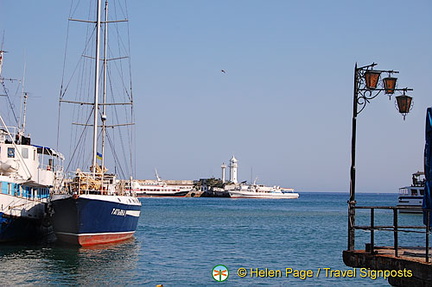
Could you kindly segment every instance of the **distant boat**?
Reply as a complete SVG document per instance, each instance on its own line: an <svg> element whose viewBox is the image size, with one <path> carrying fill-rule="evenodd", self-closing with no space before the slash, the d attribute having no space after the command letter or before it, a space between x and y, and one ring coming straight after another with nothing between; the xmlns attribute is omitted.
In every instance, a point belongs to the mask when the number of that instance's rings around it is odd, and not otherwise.
<svg viewBox="0 0 432 287"><path fill-rule="evenodd" d="M271 187L262 185L258 185L254 183L254 184L250 185L242 184L239 185L233 189L228 190L231 198L257 198L290 199L295 199L299 197L298 193L294 192L294 189L288 188L283 188L276 186Z"/></svg>
<svg viewBox="0 0 432 287"><path fill-rule="evenodd" d="M8 103L1 103L2 111L0 118L0 236L0 242L31 241L39 239L45 235L47 219L46 207L51 189L54 185L56 173L61 171L63 156L51 148L32 144L30 137L25 135L25 114L28 94L24 93L22 99L23 111L20 124L16 118L13 126L7 125L2 115L7 113L3 109L9 109L9 114L14 114L6 87L6 79L1 76L2 62L4 51L0 51L0 79L3 89L2 96L8 99Z"/></svg>
<svg viewBox="0 0 432 287"><path fill-rule="evenodd" d="M177 185L169 185L165 182L153 181L139 181L137 180L132 182L132 189L135 194L139 197L183 197L187 195L192 189L192 187Z"/></svg>
<svg viewBox="0 0 432 287"><path fill-rule="evenodd" d="M151 182L147 181L139 181L137 180L132 182L132 191L139 197L161 197L166 196L183 197L187 195L192 189L191 187L178 185L169 185L165 182L161 182L155 181Z"/></svg>
<svg viewBox="0 0 432 287"><path fill-rule="evenodd" d="M91 147L91 156L84 156L83 158L91 158L90 171L85 172L78 168L70 178L64 179L62 187L52 195L51 204L53 212L52 220L55 233L59 241L71 244L83 246L116 242L131 238L135 233L140 215L141 203L133 193L125 187L125 180L118 180L116 173L107 173L106 163L108 154L105 150L108 143L114 145L113 135L109 133L121 126L129 126L134 123L118 123L113 121L118 120L125 121L133 118L129 115L121 116L120 112L131 111L133 102L131 94L127 94L122 100L124 102L116 102L114 97L131 91L124 88L128 85L122 82L120 92L109 94L114 86L107 80L113 78L113 71L108 69L108 62L125 59L128 57L108 58L107 47L108 23L120 23L126 20L110 21L108 17L108 1L105 2L104 20L101 21L102 9L101 0L97 0L97 21L81 21L94 24L95 46L93 56L82 55L85 60L91 59L95 68L93 78L94 84L90 94L93 99L72 101L62 98L60 102L80 105L79 113L83 114L83 120L93 119L92 124L79 124L83 130L82 135L89 126L92 132L92 141L76 150L83 152L86 146ZM120 160L116 152L121 148L130 147L131 141L122 139L115 148L111 146L113 162L120 172L125 167L117 166ZM124 107L108 114L109 107L113 110L117 107ZM104 29L104 37L101 36L102 24ZM100 43L102 37L104 44L102 49ZM118 62L115 68L120 70ZM77 142L84 142L79 138ZM98 66L103 63L102 69ZM85 106L90 109L84 110ZM123 108L128 105L128 109Z"/></svg>
<svg viewBox="0 0 432 287"><path fill-rule="evenodd" d="M412 174L412 182L410 186L406 186L399 188L398 204L396 206L404 208L399 210L402 213L422 213L422 207L425 185L425 177L424 172L417 171L419 172Z"/></svg>
<svg viewBox="0 0 432 287"><path fill-rule="evenodd" d="M131 187L131 191L139 197L183 197L187 195L194 187L190 185L182 185L174 184L176 185L168 184L160 178L156 170L155 169L156 180L134 180L130 183ZM129 182L126 183L128 186Z"/></svg>

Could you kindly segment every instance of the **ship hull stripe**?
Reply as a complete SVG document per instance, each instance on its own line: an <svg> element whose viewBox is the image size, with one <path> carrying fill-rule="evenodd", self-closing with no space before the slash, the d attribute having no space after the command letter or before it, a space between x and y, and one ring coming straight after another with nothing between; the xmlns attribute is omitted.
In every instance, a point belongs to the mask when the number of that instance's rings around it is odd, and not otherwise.
<svg viewBox="0 0 432 287"><path fill-rule="evenodd" d="M60 232L56 233L57 238L62 242L69 244L83 246L89 246L93 245L102 244L113 243L123 241L132 238L134 234L134 230L129 232L107 233L81 234L64 233Z"/></svg>

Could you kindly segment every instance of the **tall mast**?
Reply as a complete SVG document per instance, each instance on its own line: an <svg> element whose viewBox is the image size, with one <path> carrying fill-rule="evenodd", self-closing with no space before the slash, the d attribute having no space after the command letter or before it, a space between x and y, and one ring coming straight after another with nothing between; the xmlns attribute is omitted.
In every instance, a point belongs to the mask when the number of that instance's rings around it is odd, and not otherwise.
<svg viewBox="0 0 432 287"><path fill-rule="evenodd" d="M23 97L22 101L21 112L21 116L20 120L22 121L19 126L19 131L20 135L24 135L26 126L26 116L27 104L28 94L29 93L25 92L24 86L25 88L25 79L26 69L26 65L25 63L24 68L23 77L21 85L22 93L22 97Z"/></svg>
<svg viewBox="0 0 432 287"><path fill-rule="evenodd" d="M20 135L24 135L26 126L26 115L27 105L28 93L23 91L22 93L23 93L22 111L22 124L21 122L19 133L20 131Z"/></svg>
<svg viewBox="0 0 432 287"><path fill-rule="evenodd" d="M97 163L97 142L98 120L99 98L99 75L100 63L99 65L100 59L100 39L101 17L101 0L97 0L97 9L96 32L96 38L95 72L95 76L94 99L94 111L93 134L93 152L92 171L93 175L95 175Z"/></svg>
<svg viewBox="0 0 432 287"><path fill-rule="evenodd" d="M1 46L0 53L0 79L1 77L2 72L3 60L3 56L5 51L3 51L3 47L2 47ZM3 46L3 43L2 45Z"/></svg>
<svg viewBox="0 0 432 287"><path fill-rule="evenodd" d="M3 61L3 56L5 51L3 50L4 38L4 32L3 34L2 41L0 51L0 80L4 80L2 79L1 78L2 71Z"/></svg>
<svg viewBox="0 0 432 287"><path fill-rule="evenodd" d="M106 0L105 3L105 8L104 31L104 45L103 68L103 98L102 115L101 119L102 123L102 141L101 139L102 148L101 152L102 154L102 158L101 163L102 167L104 167L105 157L105 151L106 129L106 105L105 105L107 98L107 59L108 55L107 54L108 32L108 0Z"/></svg>

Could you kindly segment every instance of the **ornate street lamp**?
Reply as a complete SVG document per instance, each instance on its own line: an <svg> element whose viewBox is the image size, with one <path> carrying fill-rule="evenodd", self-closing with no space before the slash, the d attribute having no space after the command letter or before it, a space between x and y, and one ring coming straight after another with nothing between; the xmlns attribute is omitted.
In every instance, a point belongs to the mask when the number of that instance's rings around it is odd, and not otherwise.
<svg viewBox="0 0 432 287"><path fill-rule="evenodd" d="M355 198L355 180L356 172L355 168L356 140L356 127L357 117L371 100L377 97L380 93L382 91L390 97L394 94L395 91L403 91L403 95L397 96L396 98L398 110L402 115L404 119L406 115L410 110L412 106L412 97L405 95L405 92L413 90L408 88L398 89L396 87L397 78L390 76L394 73L398 73L398 71L389 70L387 71L372 69L378 64L374 63L370 65L359 67L355 64L354 79L354 94L353 105L352 128L351 155L350 184L350 197L348 203L348 250L355 250L355 207L356 203ZM388 77L384 78L381 85L379 79L382 72L389 73Z"/></svg>

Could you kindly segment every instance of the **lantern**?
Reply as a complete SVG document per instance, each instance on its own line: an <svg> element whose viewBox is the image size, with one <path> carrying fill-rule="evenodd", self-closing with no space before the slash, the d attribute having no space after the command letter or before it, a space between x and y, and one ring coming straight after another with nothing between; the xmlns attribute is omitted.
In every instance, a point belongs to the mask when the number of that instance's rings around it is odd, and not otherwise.
<svg viewBox="0 0 432 287"><path fill-rule="evenodd" d="M366 87L369 89L376 89L377 87L377 86L381 72L376 70L367 70L364 75Z"/></svg>
<svg viewBox="0 0 432 287"><path fill-rule="evenodd" d="M384 88L385 90L385 94L394 94L394 90L395 92L397 78L391 77L387 77L383 79Z"/></svg>
<svg viewBox="0 0 432 287"><path fill-rule="evenodd" d="M403 116L404 121L407 113L411 110L412 102L412 97L409 96L404 94L396 97L397 106L399 111Z"/></svg>

